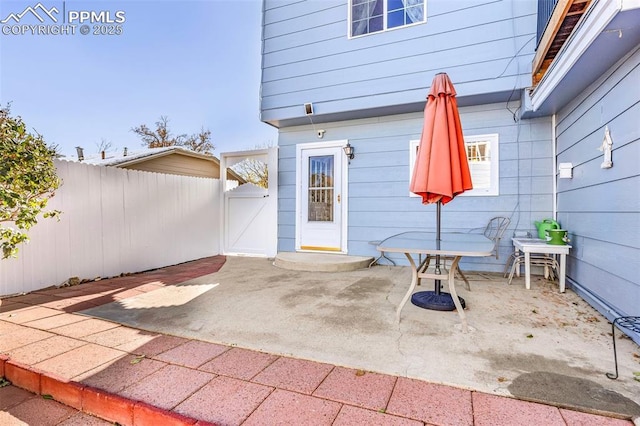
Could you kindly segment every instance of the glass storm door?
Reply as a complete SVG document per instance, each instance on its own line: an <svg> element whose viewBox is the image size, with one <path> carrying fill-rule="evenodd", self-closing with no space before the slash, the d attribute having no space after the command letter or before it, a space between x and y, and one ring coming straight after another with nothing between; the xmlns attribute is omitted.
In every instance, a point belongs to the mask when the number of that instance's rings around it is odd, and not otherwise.
<svg viewBox="0 0 640 426"><path fill-rule="evenodd" d="M342 251L341 243L342 221L342 163L344 155L340 147L306 149L302 151L301 160L301 171L302 183L299 217L300 232L299 249L304 250L333 251Z"/></svg>

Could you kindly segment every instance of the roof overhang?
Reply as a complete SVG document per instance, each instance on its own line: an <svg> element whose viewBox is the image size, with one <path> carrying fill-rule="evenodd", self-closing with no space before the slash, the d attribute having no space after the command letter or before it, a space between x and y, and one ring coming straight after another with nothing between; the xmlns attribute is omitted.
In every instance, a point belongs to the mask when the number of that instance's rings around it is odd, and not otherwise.
<svg viewBox="0 0 640 426"><path fill-rule="evenodd" d="M156 153L152 148L149 154L128 160L124 159L124 161L117 161L107 165L120 168L124 168L151 160L171 155L176 155L194 158L207 161L212 163L218 167L220 167L220 160L211 154L206 154L193 151L180 147L171 147L166 149L157 149ZM227 169L227 176L242 183L246 183L245 179L232 169Z"/></svg>
<svg viewBox="0 0 640 426"><path fill-rule="evenodd" d="M273 119L265 122L277 128L308 125L312 124L315 125L326 123L373 118L392 115L423 112L426 104L426 99L424 98L419 101L399 104L392 104L379 107L363 108L348 110L327 114L313 115L312 120L310 117L297 115L289 118L277 119ZM457 104L460 108L473 105L506 102L518 100L512 89L504 91L456 96ZM428 92L428 87L420 92L420 97L424 96L422 92ZM462 84L456 87L461 92L460 88Z"/></svg>
<svg viewBox="0 0 640 426"><path fill-rule="evenodd" d="M531 91L528 106L523 113L523 117L553 114L563 107L604 74L612 66L640 44L640 0L600 0L593 1L546 70L538 85Z"/></svg>
<svg viewBox="0 0 640 426"><path fill-rule="evenodd" d="M107 165L118 167L124 167L170 155L178 155L206 160L219 166L219 160L212 155L200 153L181 148L182 147L171 147L166 149L151 149L142 155L133 157L129 161L125 156L111 162Z"/></svg>

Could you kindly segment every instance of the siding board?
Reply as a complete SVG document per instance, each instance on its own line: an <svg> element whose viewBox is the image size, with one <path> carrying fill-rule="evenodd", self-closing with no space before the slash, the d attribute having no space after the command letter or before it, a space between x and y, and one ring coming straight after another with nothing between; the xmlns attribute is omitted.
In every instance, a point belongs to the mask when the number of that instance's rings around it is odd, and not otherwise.
<svg viewBox="0 0 640 426"><path fill-rule="evenodd" d="M603 160L602 153L596 150L593 144L579 144L583 150L594 151L599 154L597 157L583 163L574 163L573 173L576 179L559 179L558 184L558 190L561 192L571 191L587 188L600 184L605 180L613 183L625 179L631 179L638 174L637 168L640 157L640 142L626 144L619 148L613 150L612 157L615 166L610 169L601 169L600 166ZM558 162L564 161L571 162L575 157L564 155L558 157ZM613 191L618 188L612 187Z"/></svg>
<svg viewBox="0 0 640 426"><path fill-rule="evenodd" d="M347 9L330 8L321 13L308 14L296 19L291 19L277 23L265 20L264 32L265 46L264 54L269 56L273 53L302 46L306 47L311 43L321 46L325 40L340 42L331 46L331 50L321 48L317 57L326 56L371 49L405 43L412 45L412 49L417 48L420 52L432 50L434 46L450 46L457 41L464 40L465 33L471 32L477 35L486 30L500 36L502 25L508 26L517 35L522 35L521 31L526 31L535 37L535 33L530 30L535 19L535 12L524 11L512 20L512 11L499 2L494 2L477 8L468 8L445 14L433 15L428 12L427 23L352 39L348 39ZM315 38L299 37L290 44L283 37L296 32L308 35L309 31L325 25L331 25ZM292 52L291 58L296 61L306 58L314 58L304 49ZM431 37L442 36L451 35L438 43L425 39ZM285 62L281 60L265 65L269 66ZM455 27L451 26L452 19L458 23ZM274 58L288 58L285 54ZM489 25L493 28L484 28Z"/></svg>
<svg viewBox="0 0 640 426"><path fill-rule="evenodd" d="M611 274L610 269L604 269L583 262L582 263L571 257L567 259L568 278L576 283L580 283L580 286L596 296L599 300L603 302L614 312L621 315L637 315L637 307L640 306L640 289L637 284L637 280L631 281L627 281ZM611 311L605 314L611 314Z"/></svg>
<svg viewBox="0 0 640 426"><path fill-rule="evenodd" d="M304 2L284 3L266 0L264 6L261 119L284 128L286 120L304 119L302 103L315 102L317 116L346 111L364 111L396 105L412 105L423 101L426 89L436 72L446 68L454 80L461 96L508 93L517 88L528 87L531 83L530 69L535 47L536 8L534 2L427 2L427 23L352 39L348 39L347 2ZM457 22L454 29L450 22Z"/></svg>
<svg viewBox="0 0 640 426"><path fill-rule="evenodd" d="M461 63L482 62L498 57L510 56L533 41L530 33L514 33L512 22L504 20L469 28L458 28L452 31L424 35L413 38L403 38L397 41L380 42L369 46L359 46L355 44L345 44L344 38L333 38L320 42L315 42L310 46L305 37L298 34L296 38L298 43L305 43L297 47L290 45L277 47L281 50L268 53L268 46L276 43L265 41L264 82L313 73L326 72L341 69L359 67L372 67L386 69L381 65L401 59L414 57L427 59L431 58L450 61L450 67ZM465 53L476 56L473 61L467 61L457 53ZM519 28L526 28L526 18L522 18ZM488 50L484 46L488 44L500 50ZM416 64L414 70L419 70L425 64ZM457 54L451 55L453 48ZM358 42L352 39L350 43Z"/></svg>
<svg viewBox="0 0 640 426"><path fill-rule="evenodd" d="M321 110L316 107L316 113L332 112L337 109L331 107L331 103L336 101L335 91L341 92L341 99L369 99L373 95L392 95L399 92L421 91L422 98L437 71L446 70L460 94L478 94L486 91L486 84L495 82L496 76L504 72L503 81L496 84L507 84L503 87L498 87L498 91L512 89L515 82L519 82L517 78L521 75L523 79L530 75L530 71L507 57L490 59L483 63L471 64L462 64L446 67L437 66L431 69L408 72L405 68L401 75L386 76L374 79L351 82L340 81L329 85L321 86L313 84L315 79L311 79L310 84L302 85L282 85L287 91L271 93L264 89L262 94L263 112L280 106L285 107L297 105L302 106L304 102L326 103ZM532 56L524 59L523 64L531 60ZM421 98L416 96L412 101L417 101ZM394 104L401 104L401 98ZM349 106L347 110L355 109ZM516 73L519 68L520 74Z"/></svg>
<svg viewBox="0 0 640 426"><path fill-rule="evenodd" d="M640 172L638 160L640 156L640 129L638 125L640 90L637 83L640 78L640 48L631 52L557 114L558 161L569 161L574 163L573 178L558 180L558 217L563 227L569 230L574 247L567 273L578 290L585 289L601 303L597 307L608 317L619 315L638 315L637 308L640 304L640 216ZM609 127L613 136L613 168L601 170L602 154L597 149L602 142L605 126Z"/></svg>
<svg viewBox="0 0 640 426"><path fill-rule="evenodd" d="M558 221L563 227L567 228L572 239L578 236L592 240L601 240L605 238L607 242L621 245L629 247L637 247L640 236L640 222L636 213L630 212L612 212L607 214L607 220L616 226L606 226L607 233L603 235L602 213L598 212L564 212L558 214ZM635 263L639 263L636 258Z"/></svg>
<svg viewBox="0 0 640 426"><path fill-rule="evenodd" d="M640 186L640 175L631 178L610 182L604 182L600 184L564 192L558 198L558 210L561 211L599 212L603 213L616 212L623 212L636 213L640 211L640 197L638 189ZM607 230L604 229L601 231L606 234Z"/></svg>

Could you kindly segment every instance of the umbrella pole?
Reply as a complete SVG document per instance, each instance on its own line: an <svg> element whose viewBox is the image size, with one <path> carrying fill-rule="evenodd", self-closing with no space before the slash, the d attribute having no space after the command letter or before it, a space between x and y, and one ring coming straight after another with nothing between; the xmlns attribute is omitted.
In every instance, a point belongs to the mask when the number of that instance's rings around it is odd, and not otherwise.
<svg viewBox="0 0 640 426"><path fill-rule="evenodd" d="M438 200L436 208L436 249L440 251L441 245L441 201ZM436 255L435 272L437 275L441 274L441 259L439 253L438 255ZM440 295L441 291L441 280L437 279L436 278L434 291L436 295Z"/></svg>
<svg viewBox="0 0 640 426"><path fill-rule="evenodd" d="M441 279L434 279L435 285L434 291L415 292L411 298L411 302L415 305L422 308L427 309L446 311L451 311L457 309L451 294L441 291ZM438 251L441 249L441 202L437 202L436 211L437 216L436 227L436 247ZM441 256L436 253L435 274L441 276ZM465 301L460 296L458 298L463 309L465 308Z"/></svg>

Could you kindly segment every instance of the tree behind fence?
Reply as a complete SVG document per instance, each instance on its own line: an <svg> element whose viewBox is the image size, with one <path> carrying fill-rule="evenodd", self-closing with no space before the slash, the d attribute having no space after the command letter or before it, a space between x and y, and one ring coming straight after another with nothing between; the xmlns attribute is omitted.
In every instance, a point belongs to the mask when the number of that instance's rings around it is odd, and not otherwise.
<svg viewBox="0 0 640 426"><path fill-rule="evenodd" d="M65 282L68 278L92 279L148 270L218 254L220 231L219 180L144 172L56 160L55 164L63 184L50 201L48 207L63 211L59 220L42 220L29 231L30 243L20 246L18 258L0 260L0 296L32 291Z"/></svg>

